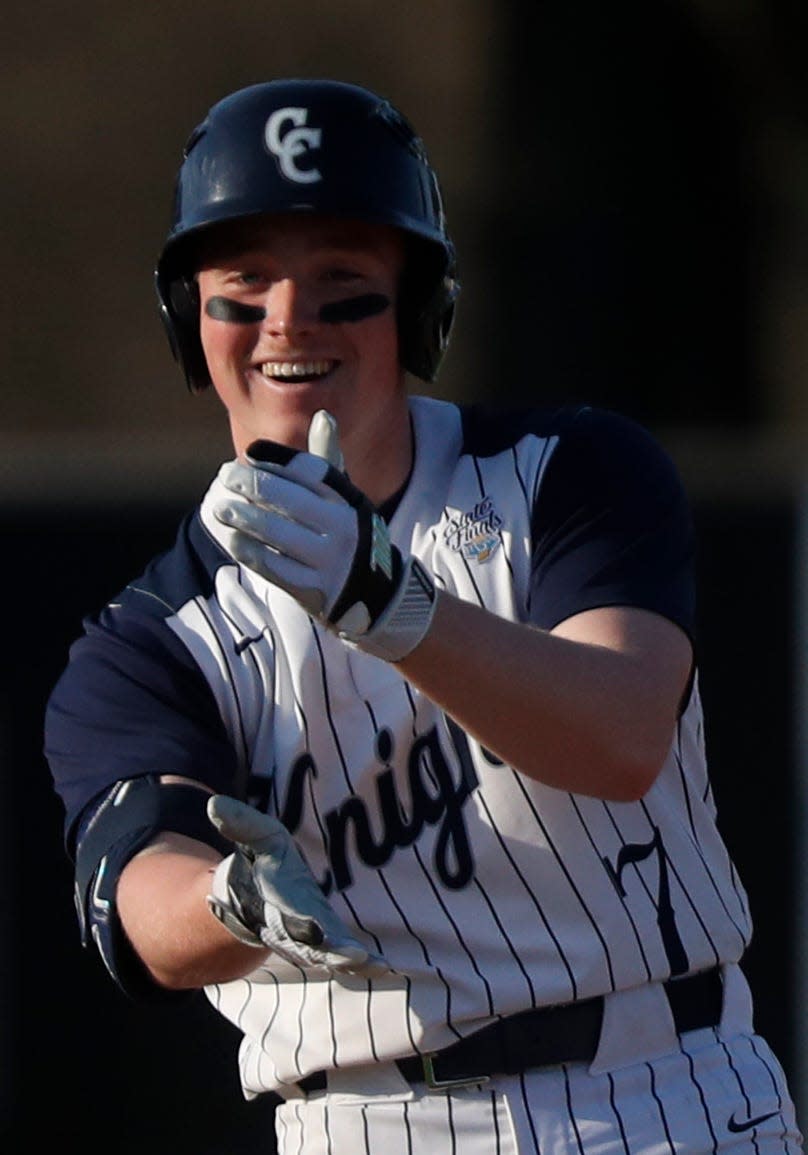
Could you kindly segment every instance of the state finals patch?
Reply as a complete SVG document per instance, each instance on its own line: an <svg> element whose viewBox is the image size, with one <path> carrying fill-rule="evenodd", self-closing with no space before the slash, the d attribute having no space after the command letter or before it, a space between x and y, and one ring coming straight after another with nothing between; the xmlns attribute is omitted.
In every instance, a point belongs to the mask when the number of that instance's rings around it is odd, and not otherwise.
<svg viewBox="0 0 808 1155"><path fill-rule="evenodd" d="M443 532L444 541L451 550L459 552L468 559L482 563L490 559L502 542L500 530L503 523L490 498L484 497L469 511L451 516Z"/></svg>

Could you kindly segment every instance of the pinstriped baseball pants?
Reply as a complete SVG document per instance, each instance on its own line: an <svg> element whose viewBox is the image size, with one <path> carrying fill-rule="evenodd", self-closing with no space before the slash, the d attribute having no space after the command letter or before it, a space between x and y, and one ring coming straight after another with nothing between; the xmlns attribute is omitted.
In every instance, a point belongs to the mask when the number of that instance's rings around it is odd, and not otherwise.
<svg viewBox="0 0 808 1155"><path fill-rule="evenodd" d="M289 1099L276 1110L276 1129L279 1155L662 1155L731 1152L735 1155L798 1155L803 1147L782 1068L764 1040L753 1033L744 980L739 974L730 976L721 1026L675 1036L655 987L620 994L606 1011L600 1048L593 1064L567 1064L494 1079L477 1087L432 1092L421 1086L392 1089L395 1074L386 1068L387 1090L380 1094L379 1068L337 1073L329 1079L328 1091L303 1099Z"/></svg>

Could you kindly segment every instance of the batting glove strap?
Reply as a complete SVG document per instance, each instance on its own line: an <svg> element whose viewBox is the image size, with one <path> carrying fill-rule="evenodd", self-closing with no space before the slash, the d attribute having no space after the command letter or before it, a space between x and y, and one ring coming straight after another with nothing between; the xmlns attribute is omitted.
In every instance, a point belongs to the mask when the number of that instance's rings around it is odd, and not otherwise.
<svg viewBox="0 0 808 1155"><path fill-rule="evenodd" d="M325 897L286 828L276 818L262 813L236 799L216 794L208 800L208 816L218 832L236 844L236 851L221 862L214 873L208 904L215 917L240 941L250 946L267 949L296 966L368 975L384 973L390 968L381 957L369 951L352 933Z"/></svg>
<svg viewBox="0 0 808 1155"><path fill-rule="evenodd" d="M369 628L365 607L361 604L352 607L335 624L339 636L362 651L390 662L397 662L407 656L422 640L428 631L434 614L436 593L432 578L416 558L409 557L403 565L403 572L396 591L383 612Z"/></svg>
<svg viewBox="0 0 808 1155"><path fill-rule="evenodd" d="M263 904L250 876L246 895L243 885L238 889L231 884L231 874L236 873L243 874L243 870L237 870L236 863L244 856L237 852L222 860L213 875L211 893L207 897L208 906L213 914L233 936L246 945L265 950L265 945L259 935L260 917L256 920L255 913Z"/></svg>

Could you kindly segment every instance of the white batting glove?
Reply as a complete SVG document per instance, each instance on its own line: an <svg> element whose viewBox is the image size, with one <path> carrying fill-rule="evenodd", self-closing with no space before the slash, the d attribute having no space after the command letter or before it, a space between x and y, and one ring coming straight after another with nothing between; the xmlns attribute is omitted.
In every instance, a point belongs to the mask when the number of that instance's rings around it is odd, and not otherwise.
<svg viewBox="0 0 808 1155"><path fill-rule="evenodd" d="M404 558L390 540L386 523L366 496L351 483L342 469L335 419L321 409L311 421L308 452L299 452L270 441L254 442L248 449L249 465L234 461L222 467L218 478L232 495L213 509L218 520L232 531L227 547L234 558L295 597L302 607L349 643L366 652L392 662L405 657L424 637L433 616L435 596L433 580L416 558Z"/></svg>
<svg viewBox="0 0 808 1155"><path fill-rule="evenodd" d="M206 806L210 821L224 837L236 843L236 851L221 862L213 874L212 891L207 900L212 913L236 938L249 945L270 950L300 967L324 967L332 971L369 976L389 971L387 963L356 939L328 902L305 863L288 831L278 820L226 795L213 795Z"/></svg>

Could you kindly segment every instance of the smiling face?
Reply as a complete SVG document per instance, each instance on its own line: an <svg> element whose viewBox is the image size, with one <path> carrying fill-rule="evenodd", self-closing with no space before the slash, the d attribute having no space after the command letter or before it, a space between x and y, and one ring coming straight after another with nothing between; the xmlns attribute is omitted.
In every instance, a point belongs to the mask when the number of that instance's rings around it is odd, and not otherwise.
<svg viewBox="0 0 808 1155"><path fill-rule="evenodd" d="M357 485L367 476L376 479L362 487L381 491L402 482L411 460L405 378L399 363L395 302L404 259L404 242L395 229L361 222L289 215L263 218L227 228L208 241L198 267L201 340L213 384L227 410L236 451L241 455L252 440L266 438L304 449L309 422L315 410L326 408L336 417L347 467Z"/></svg>

